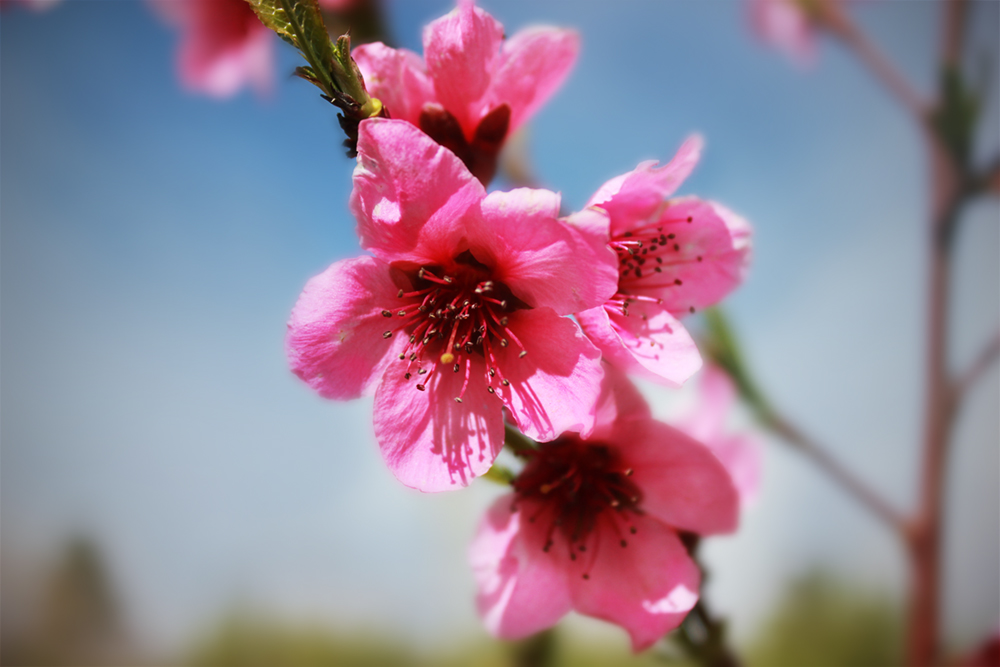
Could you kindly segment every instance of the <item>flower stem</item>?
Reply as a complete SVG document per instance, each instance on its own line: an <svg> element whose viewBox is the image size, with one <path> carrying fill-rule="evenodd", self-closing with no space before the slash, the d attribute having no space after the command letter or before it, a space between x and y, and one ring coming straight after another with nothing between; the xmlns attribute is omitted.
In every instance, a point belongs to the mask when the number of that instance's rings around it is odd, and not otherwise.
<svg viewBox="0 0 1000 667"><path fill-rule="evenodd" d="M751 409L760 424L797 449L828 475L846 491L874 514L896 533L903 535L907 532L906 519L875 491L838 462L819 444L796 427L776 409L754 380L746 365L735 333L722 311L716 307L703 311L708 327L708 336L704 346L707 355L731 376L743 399Z"/></svg>

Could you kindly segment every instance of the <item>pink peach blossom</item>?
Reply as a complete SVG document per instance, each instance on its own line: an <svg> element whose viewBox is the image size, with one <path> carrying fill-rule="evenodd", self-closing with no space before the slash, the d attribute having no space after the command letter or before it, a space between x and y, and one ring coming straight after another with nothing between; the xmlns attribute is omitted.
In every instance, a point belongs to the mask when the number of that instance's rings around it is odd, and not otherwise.
<svg viewBox="0 0 1000 667"><path fill-rule="evenodd" d="M843 27L844 17L842 13L843 0L750 0L749 5L750 20L755 30L762 39L784 52L796 63L803 66L811 65L815 61L817 34L822 26L837 32Z"/></svg>
<svg viewBox="0 0 1000 667"><path fill-rule="evenodd" d="M596 425L591 436L565 435L528 453L526 466L513 483L514 492L498 499L483 518L469 551L478 589L477 608L488 630L497 637L516 640L551 626L571 610L618 624L629 632L634 651L644 650L680 623L699 598L700 573L678 536L678 531L708 534L730 532L737 526L738 498L725 470L706 448L674 428L651 419L642 397L621 373L608 368Z"/></svg>
<svg viewBox="0 0 1000 667"><path fill-rule="evenodd" d="M582 231L606 239L619 255L620 264L618 289L613 298L601 306L575 314L585 332L601 350L607 360L623 369L672 386L679 386L700 368L701 359L693 340L678 318L718 302L743 280L749 263L751 228L746 221L719 204L691 197L668 199L693 169L699 158L702 141L697 137L687 140L670 163L657 169L654 162L643 162L634 170L605 183L587 204L608 212L608 218L588 218L596 224Z"/></svg>
<svg viewBox="0 0 1000 667"><path fill-rule="evenodd" d="M246 0L151 0L152 4L165 19L179 26L182 34L177 54L178 70L182 85L187 89L220 98L232 96L245 86L251 86L262 94L269 90L273 77L273 36L270 30L261 23Z"/></svg>
<svg viewBox="0 0 1000 667"><path fill-rule="evenodd" d="M726 421L736 402L737 390L731 378L721 369L714 365L708 365L703 369L698 388L698 401L694 410L674 423L677 428L708 447L716 456L727 470L740 496L741 504L744 508L755 501L759 492L763 452L760 440L750 433L729 433L725 427Z"/></svg>
<svg viewBox="0 0 1000 667"><path fill-rule="evenodd" d="M504 41L503 26L486 12L469 1L461 1L454 11L426 26L423 35L425 59L408 50L391 48L381 43L364 44L353 51L353 55L364 76L369 93L381 100L393 118L405 120L419 127L437 141L457 154L482 183L489 183L495 170L496 158L505 138L523 124L561 85L575 62L579 48L579 37L574 31L547 27L527 28Z"/></svg>
<svg viewBox="0 0 1000 667"><path fill-rule="evenodd" d="M427 492L463 487L490 467L504 440L503 408L526 435L548 441L567 429L590 432L601 378L600 354L567 314L604 302L615 290L616 259L607 247L558 220L560 199L554 192L524 189L489 194L457 158L411 124L401 120L373 119L361 123L351 208L357 219L361 245L375 255L339 261L308 283L291 316L286 348L294 372L325 398L347 399L375 392L375 433L387 465L404 484ZM574 219L602 216L598 211L584 211Z"/></svg>

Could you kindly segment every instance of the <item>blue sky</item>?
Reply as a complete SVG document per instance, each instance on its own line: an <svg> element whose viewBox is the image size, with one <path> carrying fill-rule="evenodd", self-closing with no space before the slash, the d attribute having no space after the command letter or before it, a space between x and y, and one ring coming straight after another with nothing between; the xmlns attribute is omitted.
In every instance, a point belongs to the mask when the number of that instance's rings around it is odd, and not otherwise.
<svg viewBox="0 0 1000 667"><path fill-rule="evenodd" d="M428 497L401 488L381 464L371 433L371 402L331 403L318 398L288 372L283 353L284 324L304 281L333 261L360 253L347 205L353 161L344 157L332 109L304 82L279 76L273 96L262 100L247 93L224 103L182 92L172 71L176 36L140 2L73 0L47 13L7 11L0 24L0 291L2 387L2 546L5 571L29 572L74 531L94 535L108 556L136 632L159 647L179 646L231 604L244 603L349 626L378 624L422 641L478 634L464 552L479 512L501 490L482 482L465 492ZM605 179L648 159L667 160L691 131L707 138L703 161L681 192L715 198L742 213L756 226L752 277L727 303L759 379L788 414L901 507L913 502L922 394L926 192L925 155L915 126L844 49L824 40L814 69L799 69L756 41L738 2L534 2L482 2L512 32L533 22L575 26L584 48L574 74L530 125L530 150L539 179L576 210ZM764 493L738 535L711 544L713 602L732 613L737 635L747 636L789 577L818 562L898 594L906 576L901 552L875 522L783 444L767 448ZM960 416L949 477L946 618L950 636L961 642L994 628L1000 613L1000 463L998 459L1000 374L993 368ZM1000 325L1000 237L996 199L971 208L958 235L952 319L954 367L961 368ZM851 10L919 89L933 89L939 3L871 2ZM976 151L984 159L999 149L997 22L1000 4L973 3L975 57L990 84ZM448 2L388 2L391 30L401 45L418 51L421 26L451 8ZM691 396L643 386L664 418ZM297 56L281 44L281 72L295 67Z"/></svg>

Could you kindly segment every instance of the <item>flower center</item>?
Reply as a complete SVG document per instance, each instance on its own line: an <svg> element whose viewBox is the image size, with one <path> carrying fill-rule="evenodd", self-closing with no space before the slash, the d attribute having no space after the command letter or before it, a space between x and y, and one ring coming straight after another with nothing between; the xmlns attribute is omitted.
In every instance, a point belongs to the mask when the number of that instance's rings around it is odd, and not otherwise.
<svg viewBox="0 0 1000 667"><path fill-rule="evenodd" d="M576 436L568 434L550 443L544 443L528 454L530 458L524 469L513 483L516 497L512 510L516 510L518 502L531 501L535 512L528 517L529 523L549 522L543 550L548 551L553 545L554 532L558 529L567 542L570 560L577 560L577 552L584 552L601 516L607 516L622 548L628 545L626 534L633 535L638 532L631 519L643 513L640 507L642 496L640 489L630 480L632 470L624 466L614 447L598 443L583 442Z"/></svg>
<svg viewBox="0 0 1000 667"><path fill-rule="evenodd" d="M661 299L638 293L682 286L683 282L680 278L670 278L664 274L664 268L691 261L689 257L681 254L681 243L675 223L693 223L693 216L672 218L668 217L613 237L609 244L617 253L619 261L619 281L618 292L608 303L620 309L627 317L629 304L636 301L663 303ZM702 258L699 254L694 261L701 262Z"/></svg>
<svg viewBox="0 0 1000 667"><path fill-rule="evenodd" d="M465 372L467 380L472 356L484 357L486 363L485 376L488 392L495 393L493 381L509 386L497 362L499 350L512 345L521 350L521 358L527 354L522 343L508 327L508 313L527 307L502 283L490 279L490 271L467 251L456 258L454 267L447 272L439 267L423 267L418 270L411 291L399 290L394 308L381 311L384 317L397 319L397 327L382 333L388 339L396 331L408 336L408 342L398 358L406 363L405 378L418 377L417 390L426 390L427 375L438 369L439 364L455 373ZM461 394L455 400L461 402Z"/></svg>

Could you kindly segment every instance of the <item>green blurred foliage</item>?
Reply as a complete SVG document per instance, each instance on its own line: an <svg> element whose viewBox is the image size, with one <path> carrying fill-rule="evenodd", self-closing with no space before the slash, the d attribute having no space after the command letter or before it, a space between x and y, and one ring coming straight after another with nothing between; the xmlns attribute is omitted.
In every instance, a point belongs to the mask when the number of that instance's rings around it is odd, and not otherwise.
<svg viewBox="0 0 1000 667"><path fill-rule="evenodd" d="M549 631L520 642L498 642L487 639L442 650L421 653L392 638L373 633L343 634L321 625L295 624L259 614L237 611L226 616L190 651L185 663L194 667L271 667L276 665L295 667L472 667L649 667L665 664L665 655L655 649L640 655L632 655L624 644L612 646L583 641L578 637L571 638ZM670 660L669 664L677 666L687 664Z"/></svg>
<svg viewBox="0 0 1000 667"><path fill-rule="evenodd" d="M0 659L2 665L91 665L126 664L134 661L134 655L121 620L112 583L99 548L93 541L85 537L76 537L67 542L55 563L41 584L41 600L38 608L28 619L21 634L4 638ZM5 608L3 612L17 615L22 610Z"/></svg>
<svg viewBox="0 0 1000 667"><path fill-rule="evenodd" d="M788 593L745 654L748 666L754 667L890 667L902 664L902 616L900 610L887 595L848 584L827 573L816 570L793 583Z"/></svg>

